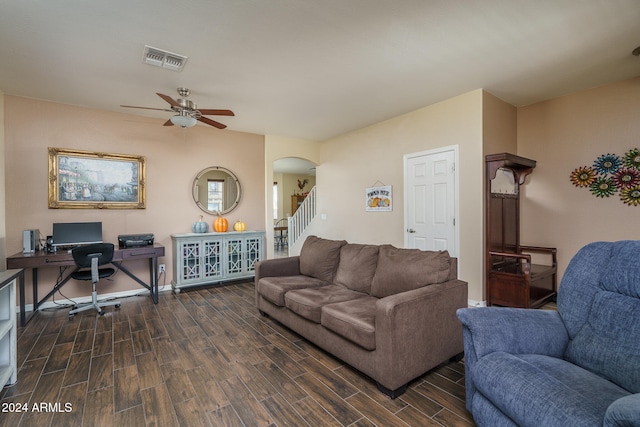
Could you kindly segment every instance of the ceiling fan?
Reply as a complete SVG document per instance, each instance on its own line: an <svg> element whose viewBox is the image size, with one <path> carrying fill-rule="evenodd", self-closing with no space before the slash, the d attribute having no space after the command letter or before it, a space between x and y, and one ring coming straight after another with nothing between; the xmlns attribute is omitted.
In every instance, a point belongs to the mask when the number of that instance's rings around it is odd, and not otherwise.
<svg viewBox="0 0 640 427"><path fill-rule="evenodd" d="M170 104L170 108L160 108L144 107L125 105L121 105L121 107L165 111L177 113L163 124L165 126L171 126L176 125L184 128L194 126L197 121L213 126L219 129L223 129L228 126L203 116L209 115L234 116L234 114L231 110L219 109L198 109L195 103L187 99L190 94L190 89L181 87L176 90L181 97L176 100L167 95L157 93L157 95Z"/></svg>

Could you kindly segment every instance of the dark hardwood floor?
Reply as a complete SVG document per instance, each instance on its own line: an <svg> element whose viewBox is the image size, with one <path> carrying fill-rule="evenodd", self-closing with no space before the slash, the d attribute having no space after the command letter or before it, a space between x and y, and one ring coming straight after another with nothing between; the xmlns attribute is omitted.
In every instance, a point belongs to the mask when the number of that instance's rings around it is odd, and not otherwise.
<svg viewBox="0 0 640 427"><path fill-rule="evenodd" d="M260 317L255 308L253 282L225 286L188 290L176 295L170 292L160 293L159 304L155 306L148 296L124 298L120 310L109 307L102 318L94 312L85 312L68 321L68 309L41 312L25 327L18 329L18 383L1 391L0 426L286 426L473 426L471 415L464 408L464 362L446 364L415 380L405 394L393 401L380 393L372 381L269 318Z"/></svg>

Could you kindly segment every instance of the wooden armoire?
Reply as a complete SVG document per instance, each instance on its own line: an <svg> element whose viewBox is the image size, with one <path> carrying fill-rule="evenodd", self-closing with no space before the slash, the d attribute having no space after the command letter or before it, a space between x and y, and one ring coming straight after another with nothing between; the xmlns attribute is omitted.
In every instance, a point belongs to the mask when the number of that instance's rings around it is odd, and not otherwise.
<svg viewBox="0 0 640 427"><path fill-rule="evenodd" d="M556 249L552 248L521 245L520 239L520 188L536 166L536 161L507 153L486 155L486 300L488 305L528 308L540 307L556 296L557 284L557 272Z"/></svg>

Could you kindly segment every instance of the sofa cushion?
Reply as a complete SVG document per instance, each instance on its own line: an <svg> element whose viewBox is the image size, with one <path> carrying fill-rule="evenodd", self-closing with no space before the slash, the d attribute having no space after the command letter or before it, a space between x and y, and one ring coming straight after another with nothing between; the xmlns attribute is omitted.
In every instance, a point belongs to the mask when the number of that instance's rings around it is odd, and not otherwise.
<svg viewBox="0 0 640 427"><path fill-rule="evenodd" d="M326 328L332 331L354 343L368 350L375 350L376 346L375 331L375 322L376 302L378 298L368 296L357 299L338 303L329 304L322 307L321 314L321 324Z"/></svg>
<svg viewBox="0 0 640 427"><path fill-rule="evenodd" d="M324 286L290 291L285 294L285 306L297 314L316 323L321 323L321 310L322 306L333 303L357 299L366 296L364 293L353 291L338 285L328 285Z"/></svg>
<svg viewBox="0 0 640 427"><path fill-rule="evenodd" d="M291 290L313 287L318 287L327 285L327 282L307 276L298 275L294 276L263 277L258 281L257 288L257 293L270 302L278 306L285 307L285 294Z"/></svg>
<svg viewBox="0 0 640 427"><path fill-rule="evenodd" d="M451 260L448 251L424 251L417 249L402 249L389 245L382 245L379 249L378 261L375 274L372 282L371 295L380 298L432 284L446 282L449 276Z"/></svg>
<svg viewBox="0 0 640 427"><path fill-rule="evenodd" d="M594 299L586 322L574 338L570 341L565 354L566 359L607 379L634 393L640 393L640 299L612 292L602 291L597 293Z"/></svg>
<svg viewBox="0 0 640 427"><path fill-rule="evenodd" d="M476 364L470 374L477 390L518 425L558 426L563 425L600 425L610 404L620 398L629 395L627 391L607 380L565 360L541 355L514 355L502 352L495 352L481 358ZM474 416L476 408L472 401Z"/></svg>
<svg viewBox="0 0 640 427"><path fill-rule="evenodd" d="M341 248L340 255L340 259L335 279L335 283L346 287L353 290L370 293L371 285L376 269L378 258L379 247L375 245L351 244L347 244Z"/></svg>
<svg viewBox="0 0 640 427"><path fill-rule="evenodd" d="M307 236L300 253L300 273L312 277L331 283L333 283L334 276L337 269L340 256L340 250L346 243L346 241L339 241L320 238L316 236Z"/></svg>

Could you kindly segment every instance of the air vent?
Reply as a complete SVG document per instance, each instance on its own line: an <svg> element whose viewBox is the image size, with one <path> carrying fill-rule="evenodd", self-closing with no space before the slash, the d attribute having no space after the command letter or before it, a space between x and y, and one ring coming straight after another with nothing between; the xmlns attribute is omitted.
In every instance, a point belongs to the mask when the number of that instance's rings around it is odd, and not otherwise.
<svg viewBox="0 0 640 427"><path fill-rule="evenodd" d="M145 46L143 60L144 63L155 66L179 72L182 71L188 57L173 53L149 46Z"/></svg>

